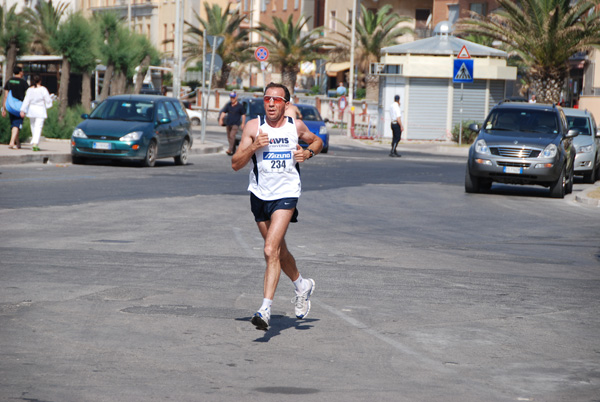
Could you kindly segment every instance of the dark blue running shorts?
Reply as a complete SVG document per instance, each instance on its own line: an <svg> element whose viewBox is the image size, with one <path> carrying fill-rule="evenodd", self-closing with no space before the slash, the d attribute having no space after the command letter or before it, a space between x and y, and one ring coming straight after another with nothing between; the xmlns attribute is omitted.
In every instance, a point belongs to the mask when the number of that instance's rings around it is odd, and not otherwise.
<svg viewBox="0 0 600 402"><path fill-rule="evenodd" d="M23 120L24 119L19 116L13 115L13 114L8 112L11 125L11 127L16 127L20 129L18 130L22 129Z"/></svg>
<svg viewBox="0 0 600 402"><path fill-rule="evenodd" d="M255 222L262 222L270 220L274 211L281 209L294 209L294 212L290 222L297 222L298 211L296 207L299 198L286 198L269 201L263 201L251 193L251 210L255 217Z"/></svg>

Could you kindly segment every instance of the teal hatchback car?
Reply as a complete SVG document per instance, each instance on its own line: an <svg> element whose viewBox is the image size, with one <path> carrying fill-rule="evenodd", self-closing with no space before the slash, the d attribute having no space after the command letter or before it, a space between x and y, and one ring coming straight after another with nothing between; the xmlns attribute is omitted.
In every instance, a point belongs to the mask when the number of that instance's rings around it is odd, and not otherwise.
<svg viewBox="0 0 600 402"><path fill-rule="evenodd" d="M74 164L84 163L86 159L126 160L139 162L142 166L153 167L157 159L173 157L176 165L186 165L193 139L190 130L191 124L181 102L174 98L150 95L117 95L105 99L88 115L81 115L85 119L73 131L71 141L71 155Z"/></svg>

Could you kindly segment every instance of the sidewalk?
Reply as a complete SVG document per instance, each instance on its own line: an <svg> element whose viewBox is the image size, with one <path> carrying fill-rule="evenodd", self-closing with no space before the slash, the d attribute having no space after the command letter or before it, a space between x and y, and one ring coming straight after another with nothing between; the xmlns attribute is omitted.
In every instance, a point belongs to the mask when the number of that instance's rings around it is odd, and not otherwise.
<svg viewBox="0 0 600 402"><path fill-rule="evenodd" d="M47 139L43 138L38 147L42 150L34 152L31 145L26 143L22 143L22 148L17 150L11 149L5 144L0 144L0 165L8 165L30 163L71 163L71 157L70 140L54 139ZM195 140L190 150L190 154L196 154L215 153L223 150L223 145L210 142L201 143L199 140Z"/></svg>

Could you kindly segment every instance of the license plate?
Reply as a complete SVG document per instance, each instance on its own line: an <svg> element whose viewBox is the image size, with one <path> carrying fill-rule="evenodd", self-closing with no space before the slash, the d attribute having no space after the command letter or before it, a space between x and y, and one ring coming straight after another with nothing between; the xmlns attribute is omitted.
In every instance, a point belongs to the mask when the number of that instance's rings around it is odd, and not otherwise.
<svg viewBox="0 0 600 402"><path fill-rule="evenodd" d="M109 150L112 149L111 145L113 144L106 142L94 142L93 145L93 149Z"/></svg>
<svg viewBox="0 0 600 402"><path fill-rule="evenodd" d="M508 167L504 167L504 173L518 174L522 174L523 173L523 169L519 167L510 167L506 166Z"/></svg>

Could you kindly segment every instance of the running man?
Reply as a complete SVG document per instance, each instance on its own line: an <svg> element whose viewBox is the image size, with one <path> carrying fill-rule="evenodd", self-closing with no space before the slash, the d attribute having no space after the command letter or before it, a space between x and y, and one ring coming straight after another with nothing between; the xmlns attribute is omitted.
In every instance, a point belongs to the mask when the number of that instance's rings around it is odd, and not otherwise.
<svg viewBox="0 0 600 402"><path fill-rule="evenodd" d="M310 132L303 122L285 116L286 107L290 100L289 90L281 84L271 83L266 87L264 95L265 115L249 121L245 126L239 146L232 158L232 167L236 172L253 160L253 167L249 175L249 185L251 208L264 242L264 254L266 262L264 278L263 303L250 321L259 329L267 330L270 322L271 307L282 270L295 285L295 314L298 319L305 319L310 310L310 298L315 288L315 281L311 279L304 279L298 271L295 260L289 251L284 238L290 222L297 222L298 211L296 207L301 191L299 165L319 153L323 145L321 139ZM305 150L298 144L300 138L309 145Z"/></svg>

